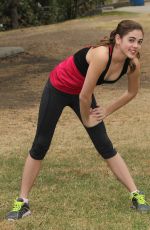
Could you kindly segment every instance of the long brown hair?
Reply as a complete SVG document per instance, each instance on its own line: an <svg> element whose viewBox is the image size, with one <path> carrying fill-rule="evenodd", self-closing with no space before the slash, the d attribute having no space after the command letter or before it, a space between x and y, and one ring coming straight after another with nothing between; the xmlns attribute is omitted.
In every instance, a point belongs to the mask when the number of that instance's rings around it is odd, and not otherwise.
<svg viewBox="0 0 150 230"><path fill-rule="evenodd" d="M109 39L108 37L104 37L104 39L100 40L100 45L107 46L111 45L114 46L115 44L115 38L116 34L120 34L119 35L121 38L126 35L130 32L134 30L140 30L143 34L144 36L144 32L142 27L139 23L132 20L123 20L117 25L116 29L113 30L110 34ZM132 73L135 70L136 66L133 60L130 59L130 62L129 65ZM137 56L138 60L140 58L140 54L138 51Z"/></svg>

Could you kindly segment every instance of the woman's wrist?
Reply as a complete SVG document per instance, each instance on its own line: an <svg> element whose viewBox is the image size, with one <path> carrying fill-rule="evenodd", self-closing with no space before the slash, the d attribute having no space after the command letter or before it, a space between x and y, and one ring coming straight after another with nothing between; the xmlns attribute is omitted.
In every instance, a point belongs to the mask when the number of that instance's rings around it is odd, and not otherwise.
<svg viewBox="0 0 150 230"><path fill-rule="evenodd" d="M105 117L107 117L111 114L109 108L106 108L105 111Z"/></svg>

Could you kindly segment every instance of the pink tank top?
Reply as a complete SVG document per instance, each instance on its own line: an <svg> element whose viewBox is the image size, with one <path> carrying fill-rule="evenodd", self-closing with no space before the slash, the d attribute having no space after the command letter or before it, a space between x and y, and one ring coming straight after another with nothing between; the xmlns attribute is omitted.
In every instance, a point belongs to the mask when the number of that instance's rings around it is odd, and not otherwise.
<svg viewBox="0 0 150 230"><path fill-rule="evenodd" d="M71 56L69 57L55 67L50 73L50 80L52 85L57 89L65 93L70 94L79 94L82 88L85 78L79 71L75 65L73 56Z"/></svg>
<svg viewBox="0 0 150 230"><path fill-rule="evenodd" d="M88 64L85 60L85 57L87 50L83 49L79 51L73 56L71 56L66 59L55 67L50 74L50 80L52 85L57 89L65 93L70 94L80 94L81 90L83 86L86 75L87 70L88 68ZM126 58L121 72L117 79L113 80L114 81L109 80L105 80L104 78L108 70L111 63L113 47L109 45L109 59L105 69L103 71L99 77L98 82L97 80L97 85L106 84L110 84L114 83L120 79L127 71L130 60L129 58Z"/></svg>

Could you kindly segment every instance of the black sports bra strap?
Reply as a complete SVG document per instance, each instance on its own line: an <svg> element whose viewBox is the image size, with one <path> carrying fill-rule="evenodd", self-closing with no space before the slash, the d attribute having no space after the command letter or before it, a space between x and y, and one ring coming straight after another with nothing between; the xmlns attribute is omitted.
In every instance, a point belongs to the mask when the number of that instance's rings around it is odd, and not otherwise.
<svg viewBox="0 0 150 230"><path fill-rule="evenodd" d="M130 59L128 58L126 58L123 68L121 75L121 76L127 73L128 68L130 61Z"/></svg>
<svg viewBox="0 0 150 230"><path fill-rule="evenodd" d="M105 69L102 73L100 79L101 82L105 81L104 80L104 78L108 70L111 63L112 56L112 52L113 50L112 46L109 46L109 59Z"/></svg>

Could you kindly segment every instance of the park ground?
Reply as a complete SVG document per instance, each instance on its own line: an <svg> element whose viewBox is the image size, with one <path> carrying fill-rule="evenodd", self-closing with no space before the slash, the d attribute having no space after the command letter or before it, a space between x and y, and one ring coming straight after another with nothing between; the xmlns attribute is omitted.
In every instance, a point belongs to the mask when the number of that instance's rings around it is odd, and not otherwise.
<svg viewBox="0 0 150 230"><path fill-rule="evenodd" d="M150 37L150 14L122 13L113 12L98 16L83 18L52 25L15 30L0 33L0 46L20 46L25 49L25 53L6 58L0 60L0 160L1 164L0 169L0 229L5 230L31 230L35 229L50 230L144 230L150 229L150 214L139 214L130 209L130 203L126 189L115 179L105 163L96 152L85 131L75 115L69 108L66 108L58 124L51 148L48 153L43 163L43 167L30 195L30 201L32 216L16 222L10 223L5 220L5 215L10 209L14 198L18 195L21 178L22 168L35 134L38 108L42 91L51 69L62 59L84 46L94 44L98 44L99 40L108 34L116 25L121 19L132 19L141 23L145 31L145 36L141 54L141 62L142 68L140 89L136 98L130 103L120 110L113 114L105 121L108 132L114 144L126 161L136 182L141 189L145 191L150 203L149 181L150 171L149 167L150 159L149 145L150 137L150 49L149 43ZM123 93L127 86L126 76L121 81L114 85L97 87L95 94L98 102L104 106L111 101Z"/></svg>

